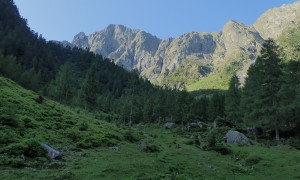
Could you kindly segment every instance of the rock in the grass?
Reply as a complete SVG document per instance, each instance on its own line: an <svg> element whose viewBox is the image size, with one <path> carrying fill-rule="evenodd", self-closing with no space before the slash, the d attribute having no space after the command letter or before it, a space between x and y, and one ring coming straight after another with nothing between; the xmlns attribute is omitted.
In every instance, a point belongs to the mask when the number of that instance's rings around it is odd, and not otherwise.
<svg viewBox="0 0 300 180"><path fill-rule="evenodd" d="M250 142L250 141L244 134L237 131L229 130L225 136L224 138L224 142L227 143L233 143L244 144L248 144L249 146Z"/></svg>
<svg viewBox="0 0 300 180"><path fill-rule="evenodd" d="M164 127L167 129L172 129L176 127L176 124L172 122L168 122L164 124Z"/></svg>

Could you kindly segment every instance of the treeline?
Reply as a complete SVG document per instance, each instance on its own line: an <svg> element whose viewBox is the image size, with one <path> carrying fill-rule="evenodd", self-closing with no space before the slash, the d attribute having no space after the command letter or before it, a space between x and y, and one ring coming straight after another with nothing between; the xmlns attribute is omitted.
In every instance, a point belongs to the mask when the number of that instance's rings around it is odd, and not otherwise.
<svg viewBox="0 0 300 180"><path fill-rule="evenodd" d="M257 58L255 63L248 69L248 76L246 80L245 85L241 88L237 77L235 75L231 80L230 87L226 95L225 111L226 117L234 126L243 127L248 127L254 130L261 130L253 134L259 134L264 137L274 136L278 141L280 138L280 132L282 132L285 137L298 136L300 142L300 63L299 59L291 60L286 58L283 52L275 42L274 40L269 39L264 44L261 51L261 55Z"/></svg>

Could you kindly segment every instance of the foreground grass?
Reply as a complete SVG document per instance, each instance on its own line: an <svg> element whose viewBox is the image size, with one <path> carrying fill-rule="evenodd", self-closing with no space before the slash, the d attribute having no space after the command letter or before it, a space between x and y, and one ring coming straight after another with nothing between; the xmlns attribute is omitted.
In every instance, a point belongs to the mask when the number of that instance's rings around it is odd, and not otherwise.
<svg viewBox="0 0 300 180"><path fill-rule="evenodd" d="M300 174L299 170L300 166L300 152L287 146L269 148L257 145L253 146L238 146L236 145L228 146L232 153L228 155L222 155L213 151L204 151L194 144L190 143L190 139L187 134L181 134L174 130L166 130L156 125L148 125L138 129L141 140L135 143L120 142L118 151L105 147L96 148L79 151L73 151L66 153L61 161L63 165L44 168L20 168L16 169L2 167L0 178L3 179L300 179ZM159 147L159 151L150 153L142 150L148 145L154 145Z"/></svg>

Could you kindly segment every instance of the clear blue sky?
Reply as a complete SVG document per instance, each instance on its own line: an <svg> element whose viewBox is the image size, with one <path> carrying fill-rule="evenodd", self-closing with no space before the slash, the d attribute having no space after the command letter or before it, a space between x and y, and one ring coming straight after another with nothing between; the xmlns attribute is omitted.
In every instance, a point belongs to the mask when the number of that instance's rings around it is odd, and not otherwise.
<svg viewBox="0 0 300 180"><path fill-rule="evenodd" d="M278 7L284 4L295 2L297 0L14 0L22 16L27 19L31 29L41 34L48 40L66 40L71 41L76 33L83 32L89 34L103 29L110 24L121 24L134 29L141 29L154 35L161 38L175 37L190 31L209 32L221 31L225 23L231 19L247 24L253 24L260 15L267 10L274 7Z"/></svg>

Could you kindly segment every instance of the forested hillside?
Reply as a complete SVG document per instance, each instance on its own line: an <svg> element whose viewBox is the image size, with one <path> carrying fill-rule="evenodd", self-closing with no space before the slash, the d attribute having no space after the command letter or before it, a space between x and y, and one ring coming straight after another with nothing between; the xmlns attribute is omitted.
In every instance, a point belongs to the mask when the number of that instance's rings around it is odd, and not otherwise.
<svg viewBox="0 0 300 180"><path fill-rule="evenodd" d="M24 87L32 90L59 102L74 107L78 107L95 112L100 111L113 113L119 115L118 121L127 124L137 123L142 121L153 122L167 120L178 121L187 120L187 114L198 117L203 115L197 114L192 114L191 107L198 103L185 92L179 92L175 90L163 90L157 87L153 87L148 80L139 77L136 71L128 72L102 56L77 48L63 47L55 42L48 42L39 35L28 28L26 20L21 18L17 9L12 1L1 0L0 29L1 36L0 43L0 74L17 82Z"/></svg>

